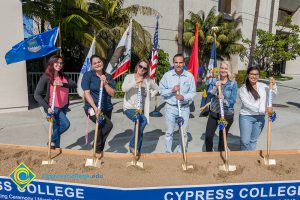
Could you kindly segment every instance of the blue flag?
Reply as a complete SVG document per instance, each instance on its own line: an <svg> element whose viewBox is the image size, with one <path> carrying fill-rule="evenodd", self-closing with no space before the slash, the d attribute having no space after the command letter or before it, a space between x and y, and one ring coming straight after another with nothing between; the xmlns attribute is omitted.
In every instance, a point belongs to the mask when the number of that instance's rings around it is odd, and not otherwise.
<svg viewBox="0 0 300 200"><path fill-rule="evenodd" d="M213 77L216 75L217 71L217 67L216 50L216 45L215 40L212 45L211 57L208 65L206 77L206 82L201 101L200 108L200 116L207 116L209 113L209 107L211 102L209 97L207 93L208 91L209 85Z"/></svg>
<svg viewBox="0 0 300 200"><path fill-rule="evenodd" d="M54 46L58 35L58 27L55 27L55 28L37 35L32 36L21 42L13 46L11 50L6 53L5 58L7 64L9 64L25 60L28 60L45 56L55 51L59 50L59 48Z"/></svg>
<svg viewBox="0 0 300 200"><path fill-rule="evenodd" d="M91 70L91 65L90 60L91 56L95 54L96 44L96 39L94 38L92 42L91 46L87 55L85 59L84 63L80 72L80 73L77 83L77 92L79 96L84 97L84 93L81 86L82 79L84 74L89 71Z"/></svg>

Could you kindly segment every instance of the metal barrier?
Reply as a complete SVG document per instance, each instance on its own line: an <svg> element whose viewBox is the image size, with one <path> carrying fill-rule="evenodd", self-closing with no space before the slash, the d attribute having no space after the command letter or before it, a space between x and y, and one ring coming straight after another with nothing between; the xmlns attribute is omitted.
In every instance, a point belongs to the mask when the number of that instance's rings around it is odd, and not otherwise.
<svg viewBox="0 0 300 200"><path fill-rule="evenodd" d="M40 78L43 74L43 72L28 72L27 75L27 81L28 91L28 95L33 95L36 87ZM127 74L124 74L115 79L116 85L116 91L119 92L121 91L121 85L123 82L126 75ZM65 72L65 73L68 77L69 78L77 83L80 72ZM76 88L70 90L70 94L77 94Z"/></svg>

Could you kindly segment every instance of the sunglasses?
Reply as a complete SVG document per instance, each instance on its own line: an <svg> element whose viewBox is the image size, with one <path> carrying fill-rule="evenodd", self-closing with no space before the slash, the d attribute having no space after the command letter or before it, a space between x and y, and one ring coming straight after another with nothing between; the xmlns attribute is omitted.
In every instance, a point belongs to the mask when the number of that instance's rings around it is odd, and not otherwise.
<svg viewBox="0 0 300 200"><path fill-rule="evenodd" d="M62 62L56 62L56 64L63 66L65 64Z"/></svg>
<svg viewBox="0 0 300 200"><path fill-rule="evenodd" d="M141 65L139 65L139 68L144 70L147 71L148 71L148 68Z"/></svg>

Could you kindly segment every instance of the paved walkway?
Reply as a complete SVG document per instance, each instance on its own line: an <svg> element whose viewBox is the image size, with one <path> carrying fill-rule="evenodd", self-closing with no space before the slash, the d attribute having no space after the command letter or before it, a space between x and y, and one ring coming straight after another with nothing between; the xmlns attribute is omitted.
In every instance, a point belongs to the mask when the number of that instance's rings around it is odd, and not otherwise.
<svg viewBox="0 0 300 200"><path fill-rule="evenodd" d="M278 96L274 100L275 107L278 117L277 121L272 124L272 142L271 140L272 149L299 149L300 139L300 77L299 75L290 81L278 82L279 88ZM0 114L0 143L5 143L25 145L30 145L45 146L47 141L48 128L48 124L39 107L35 107L27 111L14 113ZM62 142L61 146L64 148L92 150L92 144L94 124L90 122L89 131L89 144L85 146L85 136L86 119L81 101L73 101L70 105L70 112L67 113L71 123L71 127L66 133L62 135ZM113 99L114 107L112 118L114 127L108 138L105 150L112 152L127 153L129 140L133 123L122 114L122 105L123 99ZM142 151L147 153L158 152L164 152L164 133L165 121L163 116L159 118L150 118L150 123L145 130ZM189 152L196 152L204 150L204 135L207 118L199 118L199 104L202 93L197 93L195 100L195 111L192 113L189 126ZM239 139L240 141L238 122L238 111L240 107L240 102L238 98L236 106L235 120L230 130L228 138L229 148L232 150L239 150ZM258 149L266 149L266 134L267 128L265 127L258 143ZM177 152L179 141L179 135L177 131L174 136L173 149ZM164 114L164 106L161 96L158 99L158 109ZM214 149L217 150L218 134L214 139L215 144ZM152 111L154 106L152 101Z"/></svg>

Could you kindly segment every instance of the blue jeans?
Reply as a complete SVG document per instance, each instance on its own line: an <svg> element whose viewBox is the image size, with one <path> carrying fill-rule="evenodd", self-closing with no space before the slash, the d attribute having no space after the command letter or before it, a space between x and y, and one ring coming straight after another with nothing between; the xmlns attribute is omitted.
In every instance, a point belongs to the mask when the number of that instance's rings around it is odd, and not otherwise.
<svg viewBox="0 0 300 200"><path fill-rule="evenodd" d="M137 148L138 152L142 152L141 151L143 136L143 132L147 124L147 120L143 113L139 122L138 139L138 143ZM135 116L135 109L128 109L124 111L125 115L131 120L133 121ZM132 148L134 148L135 142L135 126L136 128L135 124L134 127L132 135L130 139L129 147Z"/></svg>
<svg viewBox="0 0 300 200"><path fill-rule="evenodd" d="M172 148L173 134L175 126L177 126L176 119L177 116L178 118L178 108L177 106L173 106L167 103L166 102L165 109L165 116L166 122L165 120L166 125L165 144L165 149L166 153L170 153L172 152ZM189 105L185 105L187 106L181 107L182 116L184 120L183 129L184 127L184 140L186 148L186 152L187 150L188 145L187 142L187 130L190 111ZM182 152L181 138L180 140L180 145L179 152ZM180 131L179 129L179 133L181 134Z"/></svg>
<svg viewBox="0 0 300 200"><path fill-rule="evenodd" d="M54 110L54 115L53 128L52 137L51 141L55 143L55 147L58 148L60 148L60 138L61 134L62 134L70 127L70 123L66 116L67 108L68 110L68 105L64 106L66 107L60 108L55 107Z"/></svg>
<svg viewBox="0 0 300 200"><path fill-rule="evenodd" d="M265 121L265 115L239 115L240 138L240 144L241 150L246 151L251 151L256 150L256 148L257 140L262 131L264 127Z"/></svg>

